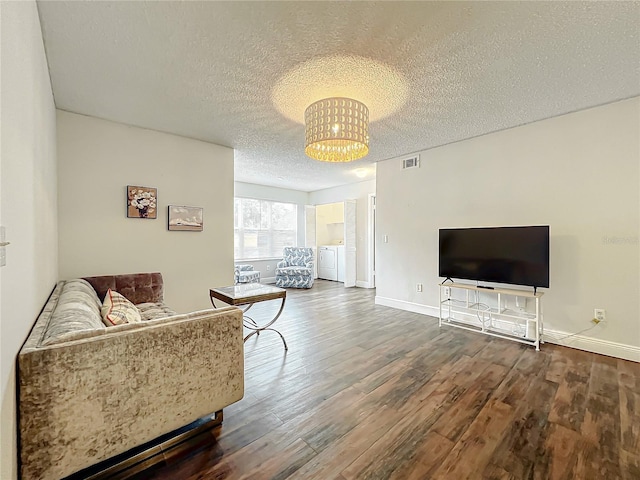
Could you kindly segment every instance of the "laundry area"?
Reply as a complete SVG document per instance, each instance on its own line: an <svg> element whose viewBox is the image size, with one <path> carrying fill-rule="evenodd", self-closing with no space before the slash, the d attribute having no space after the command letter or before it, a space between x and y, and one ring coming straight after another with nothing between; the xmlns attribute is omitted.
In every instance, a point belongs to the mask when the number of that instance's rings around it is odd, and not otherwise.
<svg viewBox="0 0 640 480"><path fill-rule="evenodd" d="M344 211L344 202L316 206L316 236L318 248L318 259L317 264L318 278L323 279L341 282L345 282L345 248L344 244L345 234Z"/></svg>

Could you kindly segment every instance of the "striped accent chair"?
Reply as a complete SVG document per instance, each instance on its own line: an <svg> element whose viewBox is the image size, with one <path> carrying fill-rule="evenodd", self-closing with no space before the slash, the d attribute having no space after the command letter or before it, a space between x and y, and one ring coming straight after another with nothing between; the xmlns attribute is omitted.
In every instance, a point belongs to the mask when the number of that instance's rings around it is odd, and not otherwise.
<svg viewBox="0 0 640 480"><path fill-rule="evenodd" d="M253 265L239 264L235 266L234 281L235 285L247 283L260 283L260 271L253 271Z"/></svg>
<svg viewBox="0 0 640 480"><path fill-rule="evenodd" d="M282 288L312 288L314 281L314 256L312 248L302 247L284 247L283 254L283 260L278 262L276 270L276 286Z"/></svg>

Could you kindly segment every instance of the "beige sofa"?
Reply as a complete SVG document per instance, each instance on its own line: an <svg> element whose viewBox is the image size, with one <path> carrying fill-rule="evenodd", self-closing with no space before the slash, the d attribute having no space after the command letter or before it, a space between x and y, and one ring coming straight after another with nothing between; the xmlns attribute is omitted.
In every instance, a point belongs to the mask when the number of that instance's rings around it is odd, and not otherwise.
<svg viewBox="0 0 640 480"><path fill-rule="evenodd" d="M222 409L244 397L244 366L241 310L232 307L175 315L163 302L162 276L158 273L87 278L58 282L19 354L18 362L19 400L19 431L21 474L22 480L62 478L123 453ZM142 304L143 322L105 327L99 315L104 294L109 287L121 293L135 304Z"/></svg>

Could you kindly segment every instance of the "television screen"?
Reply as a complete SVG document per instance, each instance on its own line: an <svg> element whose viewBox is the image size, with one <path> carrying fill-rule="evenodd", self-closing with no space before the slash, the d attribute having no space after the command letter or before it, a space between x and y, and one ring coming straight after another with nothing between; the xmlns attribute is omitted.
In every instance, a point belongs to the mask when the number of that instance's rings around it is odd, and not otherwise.
<svg viewBox="0 0 640 480"><path fill-rule="evenodd" d="M455 229L439 229L439 276L442 277L541 287L549 287L549 226L518 226L514 227L467 228Z"/></svg>

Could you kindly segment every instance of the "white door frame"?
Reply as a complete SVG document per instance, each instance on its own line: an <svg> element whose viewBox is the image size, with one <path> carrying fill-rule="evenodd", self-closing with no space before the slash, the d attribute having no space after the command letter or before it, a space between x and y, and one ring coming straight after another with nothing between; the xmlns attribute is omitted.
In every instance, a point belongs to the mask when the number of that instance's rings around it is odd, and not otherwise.
<svg viewBox="0 0 640 480"><path fill-rule="evenodd" d="M367 236L368 240L367 256L368 288L375 288L375 256L376 210L376 194L368 194L368 211L367 224L368 232Z"/></svg>
<svg viewBox="0 0 640 480"><path fill-rule="evenodd" d="M345 262L345 270L344 287L355 287L357 280L357 200L344 200L344 228Z"/></svg>
<svg viewBox="0 0 640 480"><path fill-rule="evenodd" d="M313 249L314 270L313 275L314 279L318 278L317 271L318 267L316 229L316 205L305 205L304 209L305 213L305 247L309 247Z"/></svg>

